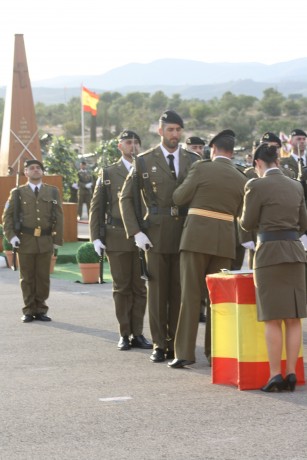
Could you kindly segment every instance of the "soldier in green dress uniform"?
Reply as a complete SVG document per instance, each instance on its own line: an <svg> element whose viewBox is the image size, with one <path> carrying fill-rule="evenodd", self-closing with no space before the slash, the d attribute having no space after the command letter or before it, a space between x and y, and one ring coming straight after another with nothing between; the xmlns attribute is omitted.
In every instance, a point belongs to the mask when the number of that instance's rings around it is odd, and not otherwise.
<svg viewBox="0 0 307 460"><path fill-rule="evenodd" d="M63 244L63 214L60 196L57 188L42 182L44 167L40 161L34 159L25 161L24 172L28 180L27 184L12 190L5 208L3 216L4 233L14 247L18 247L20 275L20 280L24 304L22 322L27 323L34 320L48 321L52 319L47 315L48 307L45 301L49 298L50 282L50 263L53 250Z"/></svg>

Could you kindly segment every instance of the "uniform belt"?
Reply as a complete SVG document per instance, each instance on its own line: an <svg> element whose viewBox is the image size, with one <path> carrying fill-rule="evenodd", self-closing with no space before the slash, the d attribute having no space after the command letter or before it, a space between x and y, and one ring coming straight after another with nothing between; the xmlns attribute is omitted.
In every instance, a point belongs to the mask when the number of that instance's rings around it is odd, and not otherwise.
<svg viewBox="0 0 307 460"><path fill-rule="evenodd" d="M107 224L121 227L125 227L124 226L122 219L118 218L108 217L107 220Z"/></svg>
<svg viewBox="0 0 307 460"><path fill-rule="evenodd" d="M257 237L258 241L262 243L268 241L289 240L299 240L299 234L297 231L293 231L289 230L289 231L285 230L282 230L278 231L271 231L261 232L257 234Z"/></svg>
<svg viewBox="0 0 307 460"><path fill-rule="evenodd" d="M42 236L51 235L52 233L52 229L50 228L46 229L42 229L39 227L35 228L31 228L25 227L22 226L21 231L21 233L23 233L35 236Z"/></svg>
<svg viewBox="0 0 307 460"><path fill-rule="evenodd" d="M188 212L189 215L197 215L205 217L233 222L234 221L234 217L233 216L229 214L212 211L196 208L190 208Z"/></svg>
<svg viewBox="0 0 307 460"><path fill-rule="evenodd" d="M148 213L151 215L170 215L175 217L178 216L184 216L184 218L187 214L187 209L188 208L175 206L162 208L154 206L150 207L148 207Z"/></svg>

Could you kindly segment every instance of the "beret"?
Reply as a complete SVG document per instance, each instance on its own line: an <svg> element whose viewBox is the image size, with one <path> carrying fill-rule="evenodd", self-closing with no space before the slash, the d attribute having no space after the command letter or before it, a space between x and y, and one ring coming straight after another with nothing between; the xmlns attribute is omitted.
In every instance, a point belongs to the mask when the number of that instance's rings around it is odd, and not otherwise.
<svg viewBox="0 0 307 460"><path fill-rule="evenodd" d="M267 132L265 133L264 133L261 139L261 142L273 142L277 143L281 148L281 141L279 137L275 134L272 132Z"/></svg>
<svg viewBox="0 0 307 460"><path fill-rule="evenodd" d="M303 130L299 129L294 129L291 131L291 135L292 137L295 136L302 136L307 137L307 135Z"/></svg>
<svg viewBox="0 0 307 460"><path fill-rule="evenodd" d="M24 168L26 168L34 164L38 164L44 172L44 167L42 163L38 160L34 159L29 159L24 162Z"/></svg>
<svg viewBox="0 0 307 460"><path fill-rule="evenodd" d="M134 139L138 140L138 141L141 146L141 140L139 136L133 131L131 130L125 129L119 134L118 138L119 140Z"/></svg>
<svg viewBox="0 0 307 460"><path fill-rule="evenodd" d="M205 145L205 143L204 139L201 138L196 136L192 136L188 138L187 137L186 141L185 141L187 145Z"/></svg>
<svg viewBox="0 0 307 460"><path fill-rule="evenodd" d="M228 129L226 129L217 134L211 139L209 143L209 147L213 147L211 146L219 139L224 137L228 137L235 138L235 134L232 130Z"/></svg>
<svg viewBox="0 0 307 460"><path fill-rule="evenodd" d="M164 123L171 124L177 124L182 128L184 128L184 124L182 119L175 111L171 110L166 110L160 117L159 121Z"/></svg>

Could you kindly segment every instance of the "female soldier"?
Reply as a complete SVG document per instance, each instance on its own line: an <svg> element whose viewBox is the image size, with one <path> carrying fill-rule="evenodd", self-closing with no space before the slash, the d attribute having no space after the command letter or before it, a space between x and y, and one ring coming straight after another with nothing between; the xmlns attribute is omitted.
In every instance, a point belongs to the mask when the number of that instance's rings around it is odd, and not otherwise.
<svg viewBox="0 0 307 460"><path fill-rule="evenodd" d="M307 214L305 205L303 189L300 183L285 176L278 168L278 153L276 147L263 142L254 152L253 164L260 179L251 179L245 186L244 206L240 224L247 232L257 228L257 244L254 262L254 281L256 289L256 297L258 321L265 321L265 333L270 369L270 378L268 382L261 390L266 392L287 389L294 391L296 383L295 369L301 343L301 325L300 318L306 317L306 293L305 270L306 255L299 236L307 230ZM285 341L287 359L285 380L281 374L281 363L283 339L282 332L282 322L285 323L286 337Z"/></svg>

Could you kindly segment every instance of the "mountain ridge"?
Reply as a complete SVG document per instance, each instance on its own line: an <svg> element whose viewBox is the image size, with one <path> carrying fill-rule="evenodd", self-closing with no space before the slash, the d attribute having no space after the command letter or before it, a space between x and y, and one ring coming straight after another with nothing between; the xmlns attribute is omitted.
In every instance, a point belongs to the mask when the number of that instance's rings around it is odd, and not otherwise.
<svg viewBox="0 0 307 460"><path fill-rule="evenodd" d="M160 90L170 97L172 94L179 93L184 100L193 98L207 100L216 97L221 97L226 91L230 91L237 95L244 94L261 98L265 89L269 87L273 87L285 96L295 93L307 96L307 57L268 65L255 62L241 63L209 63L198 61L178 59L160 59L147 64L131 63L113 69L101 75L84 75L62 76L32 82L33 95L35 102L42 102L47 104L66 103L71 97L80 97L81 84L100 94L106 91L117 91L123 94L134 91L153 93ZM0 90L0 97L4 97L5 90L2 86Z"/></svg>

